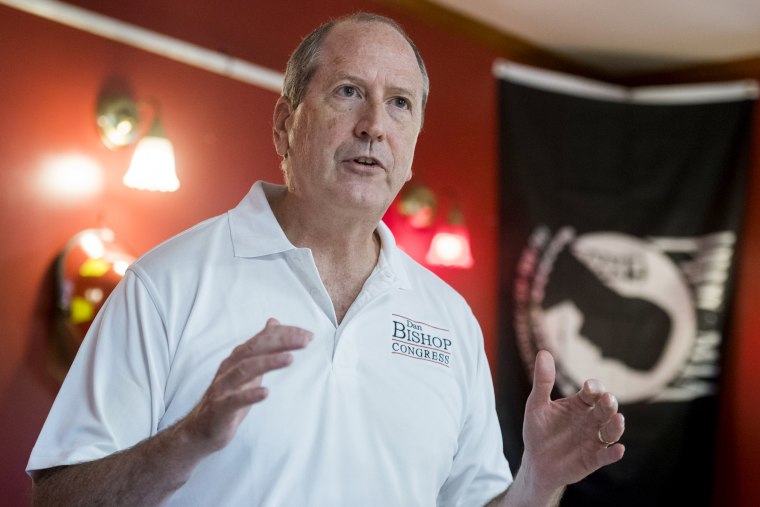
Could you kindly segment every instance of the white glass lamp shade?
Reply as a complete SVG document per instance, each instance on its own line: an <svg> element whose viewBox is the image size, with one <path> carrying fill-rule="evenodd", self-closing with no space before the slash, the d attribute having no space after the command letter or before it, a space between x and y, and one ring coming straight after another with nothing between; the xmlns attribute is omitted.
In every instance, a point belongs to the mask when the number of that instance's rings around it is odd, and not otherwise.
<svg viewBox="0 0 760 507"><path fill-rule="evenodd" d="M467 230L464 226L448 225L439 229L432 241L425 261L431 265L436 265L459 268L470 269L474 264L474 260L471 253L469 234Z"/></svg>
<svg viewBox="0 0 760 507"><path fill-rule="evenodd" d="M154 191L176 191L179 187L179 181L176 174L174 152L172 144L167 138L151 133L141 139L138 143L128 170L123 179L123 183L127 186L133 188Z"/></svg>

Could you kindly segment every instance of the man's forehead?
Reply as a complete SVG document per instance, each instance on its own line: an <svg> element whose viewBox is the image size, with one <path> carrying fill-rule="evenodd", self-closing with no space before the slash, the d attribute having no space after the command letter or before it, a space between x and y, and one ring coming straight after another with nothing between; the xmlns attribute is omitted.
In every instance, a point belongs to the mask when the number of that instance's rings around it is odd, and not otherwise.
<svg viewBox="0 0 760 507"><path fill-rule="evenodd" d="M407 45L403 35L391 25L378 21L360 21L350 20L337 23L328 33L325 38L325 43L331 40L339 40L343 43L350 43L358 45L367 42L373 42L378 39L382 40L384 45L389 45L394 43L402 45Z"/></svg>
<svg viewBox="0 0 760 507"><path fill-rule="evenodd" d="M319 67L331 74L355 74L373 64L381 64L384 71L402 77L410 77L422 84L422 75L415 54L405 37L390 25L380 22L365 22L347 21L336 25L325 38L322 47Z"/></svg>

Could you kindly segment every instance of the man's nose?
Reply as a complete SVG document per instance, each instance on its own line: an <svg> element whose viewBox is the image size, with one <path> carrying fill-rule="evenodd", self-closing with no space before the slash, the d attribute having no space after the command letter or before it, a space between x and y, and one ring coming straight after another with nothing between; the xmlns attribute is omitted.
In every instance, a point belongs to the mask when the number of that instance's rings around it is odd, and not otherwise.
<svg viewBox="0 0 760 507"><path fill-rule="evenodd" d="M386 133L386 117L385 104L381 101L367 100L362 106L359 112L359 116L355 128L355 135L360 138L367 138L371 140L383 140Z"/></svg>

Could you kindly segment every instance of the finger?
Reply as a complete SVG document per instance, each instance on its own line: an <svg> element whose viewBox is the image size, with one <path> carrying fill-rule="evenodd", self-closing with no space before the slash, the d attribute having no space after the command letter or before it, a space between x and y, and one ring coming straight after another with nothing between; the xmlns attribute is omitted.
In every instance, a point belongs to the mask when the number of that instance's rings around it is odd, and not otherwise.
<svg viewBox="0 0 760 507"><path fill-rule="evenodd" d="M249 387L241 388L228 394L223 400L222 403L226 410L232 411L241 409L262 401L268 396L269 392L267 388L262 386Z"/></svg>
<svg viewBox="0 0 760 507"><path fill-rule="evenodd" d="M547 350L540 350L537 354L534 367L533 386L529 398L529 402L533 403L538 402L545 403L551 401L551 393L555 380L555 364L552 356Z"/></svg>
<svg viewBox="0 0 760 507"><path fill-rule="evenodd" d="M617 462L622 458L625 452L625 445L618 443L614 444L614 445L600 449L597 455L597 460L598 468Z"/></svg>
<svg viewBox="0 0 760 507"><path fill-rule="evenodd" d="M612 416L608 422L599 429L599 438L605 442L611 442L613 443L619 441L624 432L625 424L624 416L618 412Z"/></svg>
<svg viewBox="0 0 760 507"><path fill-rule="evenodd" d="M598 379L590 379L585 381L583 386L578 394L579 399L587 406L594 407L599 400L606 391L604 387Z"/></svg>
<svg viewBox="0 0 760 507"><path fill-rule="evenodd" d="M280 325L279 321L277 319L273 318L269 317L271 318L268 318L266 323L265 324L265 329L267 328L274 327Z"/></svg>
<svg viewBox="0 0 760 507"><path fill-rule="evenodd" d="M239 404L239 406L245 406L260 402L267 398L269 392L268 388L261 386L243 388L233 395L232 404Z"/></svg>
<svg viewBox="0 0 760 507"><path fill-rule="evenodd" d="M230 358L224 362L221 370L217 378L220 383L228 388L232 389L240 387L252 382L260 382L260 378L266 373L289 366L293 361L293 357L291 353L287 352L280 352L278 353L254 356L240 359Z"/></svg>
<svg viewBox="0 0 760 507"><path fill-rule="evenodd" d="M264 329L253 337L244 343L235 350L235 354L246 355L254 355L265 354L305 348L313 339L313 333L302 328L291 326L280 325L275 319L269 319Z"/></svg>
<svg viewBox="0 0 760 507"><path fill-rule="evenodd" d="M605 424L618 410L618 403L616 398L610 392L606 392L599 398L592 411L595 418L599 423Z"/></svg>

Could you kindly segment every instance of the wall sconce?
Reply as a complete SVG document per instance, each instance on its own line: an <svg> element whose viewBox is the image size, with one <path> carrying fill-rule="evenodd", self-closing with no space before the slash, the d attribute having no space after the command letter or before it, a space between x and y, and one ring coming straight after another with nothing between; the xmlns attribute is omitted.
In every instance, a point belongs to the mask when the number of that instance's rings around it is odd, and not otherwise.
<svg viewBox="0 0 760 507"><path fill-rule="evenodd" d="M407 218L409 224L414 228L418 229L431 226L434 220L437 207L437 200L433 191L427 187L417 184L411 184L404 192L398 204L399 213Z"/></svg>
<svg viewBox="0 0 760 507"><path fill-rule="evenodd" d="M469 269L475 264L471 253L469 232L464 224L463 213L458 206L452 204L445 223L434 225L437 208L437 198L434 192L426 186L412 184L402 193L396 210L404 219L401 225L393 229L400 247L414 257L430 265Z"/></svg>
<svg viewBox="0 0 760 507"><path fill-rule="evenodd" d="M176 191L179 187L179 181L176 175L175 159L172 143L165 137L160 118L158 104L152 106L153 116L150 128L146 131L141 128L140 106L128 96L104 96L99 102L97 110L97 124L102 142L110 149L114 150L138 142L129 167L123 178L123 182L127 187L155 191Z"/></svg>

